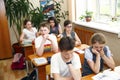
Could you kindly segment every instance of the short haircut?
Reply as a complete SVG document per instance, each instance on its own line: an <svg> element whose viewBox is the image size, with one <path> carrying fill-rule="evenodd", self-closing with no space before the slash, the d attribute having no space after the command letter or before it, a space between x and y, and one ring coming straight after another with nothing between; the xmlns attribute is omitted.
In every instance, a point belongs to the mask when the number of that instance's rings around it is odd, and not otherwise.
<svg viewBox="0 0 120 80"><path fill-rule="evenodd" d="M95 44L97 42L101 44L105 44L106 42L105 36L101 33L94 33L91 38L91 44Z"/></svg>
<svg viewBox="0 0 120 80"><path fill-rule="evenodd" d="M68 24L72 24L73 23L69 20L65 20L64 23L64 27L68 25Z"/></svg>
<svg viewBox="0 0 120 80"><path fill-rule="evenodd" d="M48 23L46 22L42 22L40 25L40 27L47 27L50 31L50 27Z"/></svg>
<svg viewBox="0 0 120 80"><path fill-rule="evenodd" d="M68 37L62 37L58 44L60 51L65 51L72 50L74 48L75 44L75 42L72 38Z"/></svg>

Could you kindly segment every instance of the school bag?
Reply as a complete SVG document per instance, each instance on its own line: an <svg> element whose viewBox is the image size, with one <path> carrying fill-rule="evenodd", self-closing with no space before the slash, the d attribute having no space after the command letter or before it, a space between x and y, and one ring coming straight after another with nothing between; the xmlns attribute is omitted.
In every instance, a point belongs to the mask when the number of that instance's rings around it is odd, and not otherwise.
<svg viewBox="0 0 120 80"><path fill-rule="evenodd" d="M37 68L33 69L33 71L28 75L22 78L21 80L37 80L37 73L36 69Z"/></svg>
<svg viewBox="0 0 120 80"><path fill-rule="evenodd" d="M21 53L16 53L14 56L11 66L11 68L12 70L25 69L25 58L23 54Z"/></svg>
<svg viewBox="0 0 120 80"><path fill-rule="evenodd" d="M24 49L21 45L20 43L14 43L12 46L12 47L14 51L14 55L16 53L20 53L24 54Z"/></svg>

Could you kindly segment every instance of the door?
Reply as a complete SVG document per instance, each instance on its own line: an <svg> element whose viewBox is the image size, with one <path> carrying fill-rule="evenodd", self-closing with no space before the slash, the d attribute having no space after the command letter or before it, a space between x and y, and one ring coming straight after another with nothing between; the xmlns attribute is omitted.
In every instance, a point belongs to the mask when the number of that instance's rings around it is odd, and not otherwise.
<svg viewBox="0 0 120 80"><path fill-rule="evenodd" d="M8 25L7 18L5 14L5 9L4 0L0 0L0 59L4 59L12 57L12 50L10 40L9 30Z"/></svg>

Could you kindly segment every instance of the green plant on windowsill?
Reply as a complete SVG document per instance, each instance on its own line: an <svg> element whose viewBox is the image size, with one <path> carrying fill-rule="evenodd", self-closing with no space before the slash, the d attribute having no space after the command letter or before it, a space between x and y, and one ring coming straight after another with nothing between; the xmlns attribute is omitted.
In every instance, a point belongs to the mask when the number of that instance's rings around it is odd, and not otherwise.
<svg viewBox="0 0 120 80"><path fill-rule="evenodd" d="M85 18L86 22L90 22L92 18L93 12L89 11L85 11L85 15L81 15L79 18L80 20L84 20Z"/></svg>

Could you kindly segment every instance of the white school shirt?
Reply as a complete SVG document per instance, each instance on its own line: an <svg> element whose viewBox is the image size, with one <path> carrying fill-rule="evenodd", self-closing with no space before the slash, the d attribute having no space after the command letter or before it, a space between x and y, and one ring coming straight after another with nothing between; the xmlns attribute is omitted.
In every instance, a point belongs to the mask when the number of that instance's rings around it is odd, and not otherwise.
<svg viewBox="0 0 120 80"><path fill-rule="evenodd" d="M41 35L35 39L35 48L39 48L43 39L43 37ZM53 41L55 46L56 45L57 46L58 45L56 36L52 34L49 34L49 36ZM51 41L47 40L46 41L44 44L44 47L46 45L50 45L52 44ZM51 46L50 47L52 48ZM48 48L49 48L49 47L48 47Z"/></svg>
<svg viewBox="0 0 120 80"><path fill-rule="evenodd" d="M51 59L51 74L53 73L57 73L61 75L59 76L66 77L71 76L71 74L69 70L68 66L63 60L61 56L61 55L60 51L59 53L54 54ZM73 57L72 61L71 61L74 68L75 69L80 69L81 68L81 64L79 55L77 53L73 53ZM51 76L52 76L53 75L51 75Z"/></svg>
<svg viewBox="0 0 120 80"><path fill-rule="evenodd" d="M25 28L24 30L23 28L23 32L25 35L25 39L30 40L34 40L36 37L37 29L36 28L32 28L33 31L32 32Z"/></svg>

